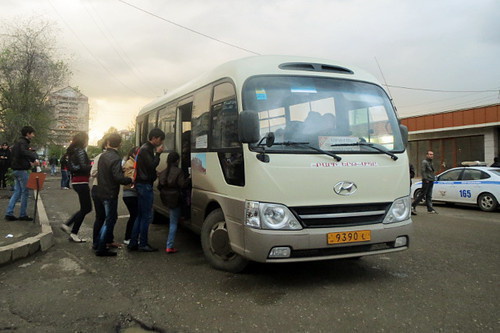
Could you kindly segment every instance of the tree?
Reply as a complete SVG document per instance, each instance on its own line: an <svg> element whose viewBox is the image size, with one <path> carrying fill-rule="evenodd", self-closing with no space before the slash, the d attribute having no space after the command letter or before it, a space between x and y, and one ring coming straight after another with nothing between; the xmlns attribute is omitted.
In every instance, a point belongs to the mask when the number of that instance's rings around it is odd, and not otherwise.
<svg viewBox="0 0 500 333"><path fill-rule="evenodd" d="M69 68L65 62L57 59L54 36L51 23L30 19L25 23L5 29L8 33L0 34L0 131L5 141L13 143L20 134L20 129L24 126L29 125L34 127L36 131L35 143L45 144L48 140L48 133L50 126L53 121L52 108L48 101L47 97L56 87L61 86L70 75Z"/></svg>
<svg viewBox="0 0 500 333"><path fill-rule="evenodd" d="M125 136L118 131L115 127L111 127L105 132L103 136L97 143L97 147L102 147L103 144L106 136L112 133L117 133L121 135L122 136L122 140L120 148L118 150L121 156L126 156L129 152L135 145L135 138L136 138L133 125L126 131L130 135Z"/></svg>

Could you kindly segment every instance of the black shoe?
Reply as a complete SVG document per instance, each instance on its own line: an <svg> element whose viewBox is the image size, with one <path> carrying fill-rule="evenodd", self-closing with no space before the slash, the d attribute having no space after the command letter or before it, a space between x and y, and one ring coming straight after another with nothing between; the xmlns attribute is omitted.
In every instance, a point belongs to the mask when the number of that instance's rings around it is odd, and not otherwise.
<svg viewBox="0 0 500 333"><path fill-rule="evenodd" d="M33 218L28 216L22 216L18 218L20 219L18 220L25 221L33 221Z"/></svg>
<svg viewBox="0 0 500 333"><path fill-rule="evenodd" d="M17 221L18 219L18 218L12 215L5 215L5 220L10 221Z"/></svg>
<svg viewBox="0 0 500 333"><path fill-rule="evenodd" d="M106 251L96 251L96 256L105 257L117 256L117 253L112 251L108 251L110 250Z"/></svg>
<svg viewBox="0 0 500 333"><path fill-rule="evenodd" d="M156 248L151 247L150 245L145 245L147 246L140 247L137 249L141 252L154 252L159 250Z"/></svg>
<svg viewBox="0 0 500 333"><path fill-rule="evenodd" d="M138 251L138 245L128 245L127 248L129 251Z"/></svg>

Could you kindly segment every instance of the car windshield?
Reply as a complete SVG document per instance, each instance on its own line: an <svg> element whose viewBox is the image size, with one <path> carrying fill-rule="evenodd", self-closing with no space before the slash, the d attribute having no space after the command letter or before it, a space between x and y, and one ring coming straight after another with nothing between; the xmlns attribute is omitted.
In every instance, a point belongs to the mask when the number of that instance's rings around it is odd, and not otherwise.
<svg viewBox="0 0 500 333"><path fill-rule="evenodd" d="M391 103L383 89L373 84L340 79L309 77L275 76L259 76L248 79L243 89L243 109L258 112L260 121L260 133L263 138L269 131L275 134L275 143L272 147L266 148L267 152L279 151L321 153L314 149L340 153L362 153L403 152L404 148L398 123ZM256 148L254 143L250 148Z"/></svg>

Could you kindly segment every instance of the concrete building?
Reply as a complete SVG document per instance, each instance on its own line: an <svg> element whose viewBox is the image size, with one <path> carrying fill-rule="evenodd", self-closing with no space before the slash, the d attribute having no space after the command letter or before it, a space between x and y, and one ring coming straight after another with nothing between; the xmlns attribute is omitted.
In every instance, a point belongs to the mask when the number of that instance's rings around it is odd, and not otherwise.
<svg viewBox="0 0 500 333"><path fill-rule="evenodd" d="M54 107L54 118L55 120L51 128L50 135L54 144L65 146L68 146L73 136L77 132L81 131L89 133L89 107L88 98L77 90L69 86L50 94L49 99Z"/></svg>
<svg viewBox="0 0 500 333"><path fill-rule="evenodd" d="M489 105L465 109L401 118L401 122L409 128L409 153L410 161L415 167L418 176L420 176L420 163L425 157L427 151L431 149L434 153L434 166L437 173L460 165L465 161L477 161L486 162L488 166L493 163L493 158L499 156L500 142L500 104Z"/></svg>

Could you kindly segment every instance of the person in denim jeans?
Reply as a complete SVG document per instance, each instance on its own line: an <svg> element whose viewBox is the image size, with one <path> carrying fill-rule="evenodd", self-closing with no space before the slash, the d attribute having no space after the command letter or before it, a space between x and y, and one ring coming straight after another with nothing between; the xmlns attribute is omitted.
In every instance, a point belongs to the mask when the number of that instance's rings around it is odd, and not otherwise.
<svg viewBox="0 0 500 333"><path fill-rule="evenodd" d="M105 212L105 216L104 223L100 229L96 252L96 256L116 256L116 252L110 251L107 246L112 238L114 229L117 219L118 196L120 189L120 185L127 185L132 183L132 179L124 176L121 164L122 159L117 150L120 146L122 140L120 135L116 133L112 133L107 138L107 143L106 150L99 158L97 170L97 184L95 187L95 195L103 204Z"/></svg>
<svg viewBox="0 0 500 333"><path fill-rule="evenodd" d="M168 154L167 163L167 168L159 174L158 188L160 191L160 197L163 204L169 208L169 232L166 244L166 253L171 254L178 252L174 245L178 222L181 216L182 196L182 190L188 187L190 179L186 179L183 172L179 167L180 155L176 152L172 152Z"/></svg>
<svg viewBox="0 0 500 333"><path fill-rule="evenodd" d="M21 220L26 221L31 221L34 219L27 215L27 207L29 192L28 188L26 187L28 180L28 170L35 166L39 165L38 157L36 152L32 151L29 146L31 141L35 136L35 130L30 126L26 126L22 128L21 133L22 137L16 142L12 149L12 161L11 166L13 170L14 184L14 193L10 199L6 213L5 219L9 221ZM19 199L21 200L20 213L19 219L14 216L14 209L16 204Z"/></svg>
<svg viewBox="0 0 500 333"><path fill-rule="evenodd" d="M157 251L157 249L150 246L148 242L148 235L149 225L152 219L153 191L153 184L157 177L156 168L160 161L160 155L163 151L163 143L165 139L165 134L160 128L155 128L150 131L148 138L149 141L142 145L137 156L136 168L135 187L137 191L138 201L138 215L133 227L128 249L132 251L151 252Z"/></svg>

